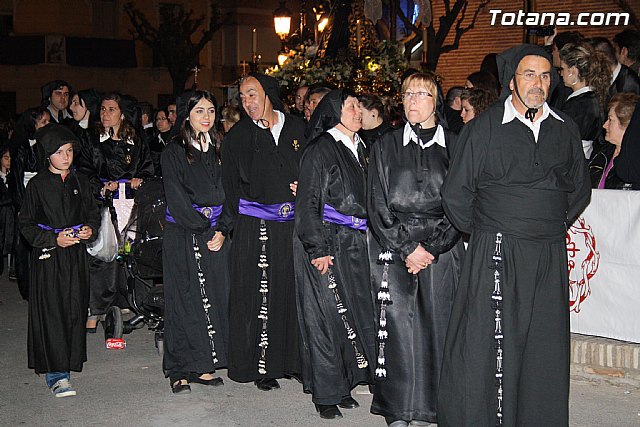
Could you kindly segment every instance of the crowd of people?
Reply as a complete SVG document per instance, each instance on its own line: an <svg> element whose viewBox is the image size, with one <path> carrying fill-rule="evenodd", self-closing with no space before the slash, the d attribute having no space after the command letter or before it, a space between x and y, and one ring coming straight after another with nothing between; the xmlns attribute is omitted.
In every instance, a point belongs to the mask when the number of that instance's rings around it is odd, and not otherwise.
<svg viewBox="0 0 640 427"><path fill-rule="evenodd" d="M558 33L544 46L520 45L486 57L480 69L444 94L439 75L409 69L403 77L398 106L390 96L334 88L324 82L298 88L290 110L281 100L278 80L255 72L239 80L239 99L221 105L208 90L188 91L160 109L121 93L78 90L60 79L42 86L42 106L26 110L12 127L4 125L0 195L0 244L23 297L29 301L28 366L44 378L56 398L75 395L69 372L81 370L86 358L86 340L111 306L126 307L123 266L88 255L85 246L95 241L102 226L100 212L107 209L115 229L122 229L113 201L141 190L149 180L162 178L167 207L163 239L164 339L163 369L174 394L191 392L190 383L223 386L215 371L226 367L230 380L253 383L262 391L277 389L281 378L298 379L323 419L341 418L342 410L360 406L350 393L359 384L369 385L373 394L371 409L393 427L434 423L444 426L568 425L569 361L569 327L566 228L588 204L592 189L640 189L640 33L625 29L611 41L604 38L585 39L577 32Z"/></svg>

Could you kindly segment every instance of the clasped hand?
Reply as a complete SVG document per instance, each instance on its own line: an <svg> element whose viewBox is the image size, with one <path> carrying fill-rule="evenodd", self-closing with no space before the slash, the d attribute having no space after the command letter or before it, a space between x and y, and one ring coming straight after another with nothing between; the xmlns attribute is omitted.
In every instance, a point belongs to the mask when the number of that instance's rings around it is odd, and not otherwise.
<svg viewBox="0 0 640 427"><path fill-rule="evenodd" d="M432 254L427 251L422 245L418 245L416 249L409 255L405 258L405 264L407 268L409 273L414 275L418 274L421 270L425 269L432 263L435 258Z"/></svg>
<svg viewBox="0 0 640 427"><path fill-rule="evenodd" d="M85 240L89 239L92 235L93 231L90 226L85 225L80 228L76 234L74 229L70 228L65 229L59 232L56 239L58 246L65 248L80 243L81 240Z"/></svg>

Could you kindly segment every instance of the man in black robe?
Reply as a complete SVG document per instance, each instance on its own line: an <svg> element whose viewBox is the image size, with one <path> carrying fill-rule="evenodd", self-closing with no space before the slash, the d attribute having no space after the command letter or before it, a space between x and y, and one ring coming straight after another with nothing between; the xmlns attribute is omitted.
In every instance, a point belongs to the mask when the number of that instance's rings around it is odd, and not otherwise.
<svg viewBox="0 0 640 427"><path fill-rule="evenodd" d="M284 107L278 96L278 81L265 75L252 73L240 83L240 98L248 116L241 119L226 136L222 145L223 183L226 196L224 208L229 210L233 220L233 243L231 251L230 331L228 375L231 379L241 382L254 381L260 390L269 390L280 387L276 379L286 376L300 376L299 335L297 320L292 248L293 228L294 190L297 183L300 157L305 144L304 133L305 125L302 120L283 112Z"/></svg>
<svg viewBox="0 0 640 427"><path fill-rule="evenodd" d="M564 114L551 110L545 102L558 76L552 71L550 55L539 46L521 45L508 50L498 56L501 82L512 94L505 91L502 100L466 126L460 135L454 159L442 189L444 208L452 223L460 230L471 235L448 329L440 384L438 418L438 426L568 426L569 348L568 272L565 240L566 228L588 203L590 198L589 178L577 125Z"/></svg>

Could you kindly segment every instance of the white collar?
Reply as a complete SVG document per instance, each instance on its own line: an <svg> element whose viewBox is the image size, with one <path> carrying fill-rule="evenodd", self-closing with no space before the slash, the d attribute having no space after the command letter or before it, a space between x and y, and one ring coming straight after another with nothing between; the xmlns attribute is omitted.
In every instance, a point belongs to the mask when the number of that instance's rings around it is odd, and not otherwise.
<svg viewBox="0 0 640 427"><path fill-rule="evenodd" d="M420 145L422 149L427 148L433 145L433 144L437 144L442 147L446 147L445 135L442 126L438 124L434 135L430 141L426 142L422 141L416 134L408 121L405 125L403 133L403 146L407 146L409 142L413 141L417 144L420 139Z"/></svg>
<svg viewBox="0 0 640 427"><path fill-rule="evenodd" d="M587 85L582 88L578 89L570 94L567 98L567 100L582 94L585 93L592 91L592 89L591 87Z"/></svg>
<svg viewBox="0 0 640 427"><path fill-rule="evenodd" d="M622 67L621 63L618 62L617 65L612 74L611 83L612 85L614 82L617 78L620 72Z"/></svg>
<svg viewBox="0 0 640 427"><path fill-rule="evenodd" d="M504 105L505 106L503 115L502 124L505 124L510 122L517 118L521 121L526 124L532 122L527 119L523 115L518 112L512 102L512 96L514 95L509 95L507 99L505 100ZM543 113L539 120L537 120L533 123L540 123L544 120L550 115L559 120L563 122L565 121L550 108L546 102L542 106Z"/></svg>
<svg viewBox="0 0 640 427"><path fill-rule="evenodd" d="M277 110L273 110L277 115L278 119L276 123L272 125L270 131L273 137L276 146L278 146L279 138L284 126L285 118L285 114ZM257 126L263 129L268 129L268 127L262 124L260 120L256 121L253 121Z"/></svg>
<svg viewBox="0 0 640 427"><path fill-rule="evenodd" d="M80 127L84 129L88 129L88 118L85 118L78 122Z"/></svg>
<svg viewBox="0 0 640 427"><path fill-rule="evenodd" d="M153 127L153 123L148 123L142 127L144 128L142 129L146 129L151 128Z"/></svg>
<svg viewBox="0 0 640 427"><path fill-rule="evenodd" d="M327 131L336 141L341 142L347 148L352 152L358 162L359 160L357 148L360 143L363 143L358 133L354 133L354 137L353 141L344 133L335 126Z"/></svg>
<svg viewBox="0 0 640 427"><path fill-rule="evenodd" d="M108 132L107 132L100 134L100 142L103 142L111 138ZM125 142L130 145L135 145L132 139L131 138L127 138L127 139Z"/></svg>
<svg viewBox="0 0 640 427"><path fill-rule="evenodd" d="M208 132L205 135L206 144L204 148L205 148L203 152L208 152L208 150L211 145L211 138ZM197 141L193 139L191 141L192 146L198 150L199 151L201 151L200 145L198 141Z"/></svg>
<svg viewBox="0 0 640 427"><path fill-rule="evenodd" d="M276 126L282 126L284 122L284 114L278 110L274 110L274 113L276 113L278 118L278 123L274 124L272 128ZM268 127L263 124L261 120L252 120L257 126L263 129L267 129Z"/></svg>

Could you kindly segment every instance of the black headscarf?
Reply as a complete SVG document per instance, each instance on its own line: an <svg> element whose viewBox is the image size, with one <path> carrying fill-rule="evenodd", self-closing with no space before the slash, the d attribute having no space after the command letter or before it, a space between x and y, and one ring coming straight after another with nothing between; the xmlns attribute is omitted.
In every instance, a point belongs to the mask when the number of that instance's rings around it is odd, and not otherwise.
<svg viewBox="0 0 640 427"><path fill-rule="evenodd" d="M84 102L85 106L89 111L90 115L90 120L95 121L99 120L99 114L101 103L102 97L103 95L94 89L85 89L87 90L82 90L77 93L80 99Z"/></svg>
<svg viewBox="0 0 640 427"><path fill-rule="evenodd" d="M36 131L36 138L44 151L45 158L49 158L53 154L62 146L68 143L77 144L78 140L76 136L68 127L54 123L50 123Z"/></svg>
<svg viewBox="0 0 640 427"><path fill-rule="evenodd" d="M260 84L265 92L271 103L274 109L279 111L284 112L285 108L279 96L280 90L279 82L274 78L270 76L264 74L252 72L249 76L257 79Z"/></svg>
<svg viewBox="0 0 640 427"><path fill-rule="evenodd" d="M540 46L531 44L522 44L511 48L497 55L496 61L500 78L500 83L502 87L502 91L499 99L503 101L512 93L509 88L509 84L514 78L517 67L524 57L531 55L540 56L546 59L551 64L553 64L552 57L545 49ZM554 71L551 65L551 83L547 94L548 98L558 84L559 76ZM529 109L533 111L538 109Z"/></svg>
<svg viewBox="0 0 640 427"><path fill-rule="evenodd" d="M349 94L341 90L332 90L323 97L315 109L310 119L307 129L306 136L308 141L311 141L324 132L334 127L340 123L343 102ZM351 96L356 96L354 92Z"/></svg>

